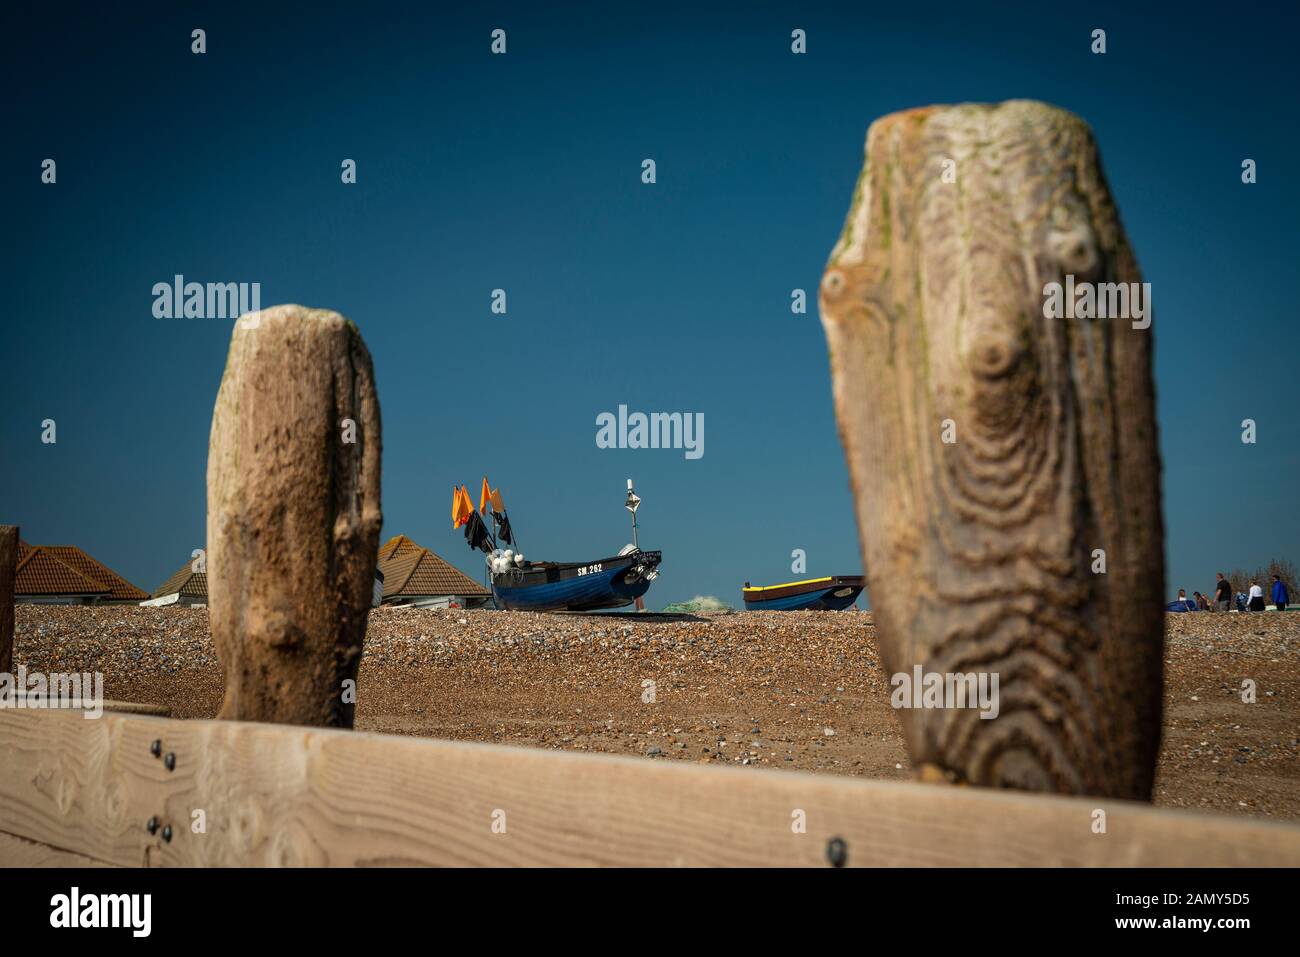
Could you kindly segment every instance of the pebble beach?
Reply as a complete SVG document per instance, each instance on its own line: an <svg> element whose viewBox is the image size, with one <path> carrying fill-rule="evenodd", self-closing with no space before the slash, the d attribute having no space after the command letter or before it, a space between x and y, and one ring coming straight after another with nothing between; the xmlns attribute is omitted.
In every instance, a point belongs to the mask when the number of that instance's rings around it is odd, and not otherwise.
<svg viewBox="0 0 1300 957"><path fill-rule="evenodd" d="M912 775L869 613L846 612L554 615L514 612L380 608L371 612L358 683L357 730L739 766L799 770L903 780ZM1169 614L1166 629L1163 739L1154 804L1300 821L1300 613L1252 614ZM160 705L177 718L212 718L222 703L222 670L209 638L206 609L17 605L14 661L35 672L101 671L108 699ZM1244 680L1254 681L1255 702L1241 700Z"/></svg>

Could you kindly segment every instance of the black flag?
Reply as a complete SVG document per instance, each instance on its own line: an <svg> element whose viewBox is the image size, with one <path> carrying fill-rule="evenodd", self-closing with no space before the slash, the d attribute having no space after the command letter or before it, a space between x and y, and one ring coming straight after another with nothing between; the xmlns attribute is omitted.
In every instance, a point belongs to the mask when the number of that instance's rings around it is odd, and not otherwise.
<svg viewBox="0 0 1300 957"><path fill-rule="evenodd" d="M499 540L509 544L514 544L513 537L508 515L504 513L498 513L494 511L493 514L497 527L497 536Z"/></svg>
<svg viewBox="0 0 1300 957"><path fill-rule="evenodd" d="M477 511L470 514L464 533L467 544L472 548L478 549L490 554L492 550L492 545L488 531Z"/></svg>

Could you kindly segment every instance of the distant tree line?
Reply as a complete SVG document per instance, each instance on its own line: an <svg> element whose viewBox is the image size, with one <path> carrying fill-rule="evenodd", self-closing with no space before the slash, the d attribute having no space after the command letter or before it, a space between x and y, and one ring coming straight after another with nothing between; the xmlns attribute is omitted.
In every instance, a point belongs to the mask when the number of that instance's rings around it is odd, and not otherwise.
<svg viewBox="0 0 1300 957"><path fill-rule="evenodd" d="M1266 565L1250 571L1239 568L1224 572L1235 592L1246 592L1251 582L1259 584L1263 590L1266 602L1269 600L1272 578L1274 574L1278 575L1287 588L1294 601L1297 597L1296 582L1300 578L1297 574L1297 569L1294 563L1288 559L1273 558ZM1213 583L1210 582L1210 594L1213 595Z"/></svg>

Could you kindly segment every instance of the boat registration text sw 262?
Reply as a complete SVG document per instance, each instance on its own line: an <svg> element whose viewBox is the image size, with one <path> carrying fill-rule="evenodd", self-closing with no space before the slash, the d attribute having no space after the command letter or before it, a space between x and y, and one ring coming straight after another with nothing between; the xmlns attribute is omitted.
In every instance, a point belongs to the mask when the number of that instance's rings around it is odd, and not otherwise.
<svg viewBox="0 0 1300 957"><path fill-rule="evenodd" d="M582 576L602 572L603 566L600 562L586 566L582 566L577 569L577 575Z"/></svg>

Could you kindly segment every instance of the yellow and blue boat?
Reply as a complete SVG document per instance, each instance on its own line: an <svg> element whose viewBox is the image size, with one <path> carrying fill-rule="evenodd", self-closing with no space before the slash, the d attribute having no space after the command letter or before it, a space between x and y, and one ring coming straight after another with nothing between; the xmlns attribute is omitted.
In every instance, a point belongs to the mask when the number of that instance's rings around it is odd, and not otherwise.
<svg viewBox="0 0 1300 957"><path fill-rule="evenodd" d="M852 606L864 588L865 582L863 576L830 576L767 586L752 586L746 581L743 591L743 598L746 609L751 611L772 610L788 611L799 610L819 610L840 611Z"/></svg>

